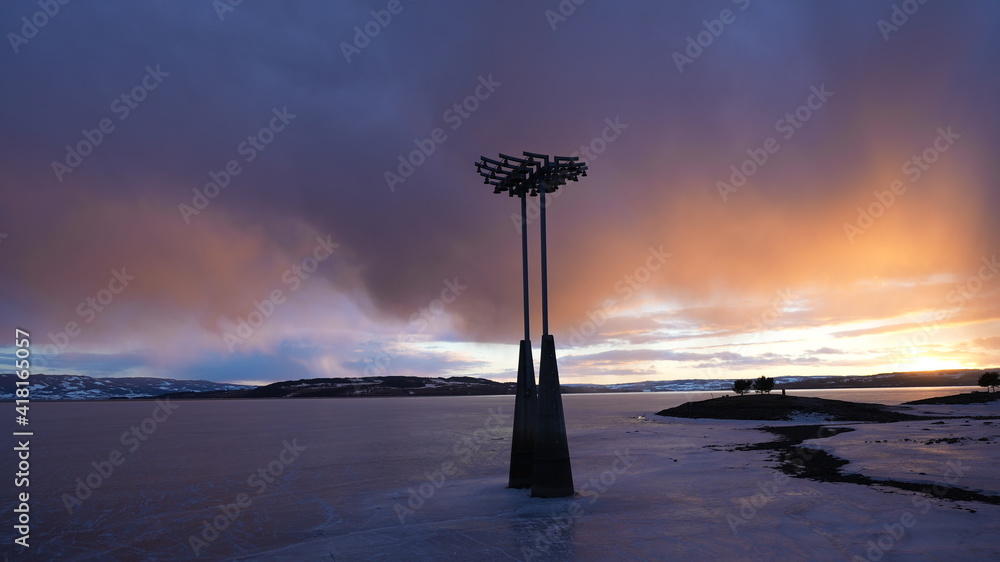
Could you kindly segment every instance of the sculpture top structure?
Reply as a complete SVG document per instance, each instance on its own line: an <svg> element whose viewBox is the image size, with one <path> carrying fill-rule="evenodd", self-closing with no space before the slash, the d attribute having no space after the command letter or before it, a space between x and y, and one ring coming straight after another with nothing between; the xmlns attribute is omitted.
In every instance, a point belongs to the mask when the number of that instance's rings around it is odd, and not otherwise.
<svg viewBox="0 0 1000 562"><path fill-rule="evenodd" d="M484 178L484 184L494 185L494 194L509 192L509 196L520 196L524 193L534 197L544 188L547 193L553 192L569 181L578 181L579 176L586 177L587 165L579 161L579 157L565 157L557 156L552 159L547 155L527 152L522 152L526 159L500 154L501 162L482 156L481 161L476 163L477 170Z"/></svg>

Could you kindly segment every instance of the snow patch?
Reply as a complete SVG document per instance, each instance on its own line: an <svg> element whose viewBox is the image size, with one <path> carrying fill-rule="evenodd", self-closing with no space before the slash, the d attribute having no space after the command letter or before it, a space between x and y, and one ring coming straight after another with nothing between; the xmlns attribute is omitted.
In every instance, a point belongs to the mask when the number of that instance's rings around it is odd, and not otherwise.
<svg viewBox="0 0 1000 562"><path fill-rule="evenodd" d="M826 415L814 412L792 411L786 418L785 420L800 423L820 423L834 421L834 419Z"/></svg>

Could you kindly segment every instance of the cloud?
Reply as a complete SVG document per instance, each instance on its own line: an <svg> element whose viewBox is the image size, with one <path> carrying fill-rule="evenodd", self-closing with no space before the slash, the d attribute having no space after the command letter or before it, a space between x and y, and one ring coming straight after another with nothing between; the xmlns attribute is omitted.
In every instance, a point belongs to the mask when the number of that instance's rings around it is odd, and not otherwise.
<svg viewBox="0 0 1000 562"><path fill-rule="evenodd" d="M978 338L972 341L972 345L980 348L989 350L1000 349L1000 336L994 336L992 337L982 338Z"/></svg>
<svg viewBox="0 0 1000 562"><path fill-rule="evenodd" d="M553 199L548 218L550 329L565 343L599 311L615 311L580 346L657 346L702 340L716 346L772 330L785 333L830 325L843 338L870 338L916 327L920 316L952 309L948 295L1000 247L1000 232L995 217L999 114L991 109L999 92L991 64L1000 50L993 2L930 5L886 42L875 25L888 9L866 1L823 5L754 3L682 73L670 57L717 12L698 4L584 5L554 33L536 3L470 6L456 1L406 6L349 64L341 48L370 17L365 3L241 6L220 21L210 4L112 2L67 7L17 53L7 52L1 93L10 109L1 151L0 259L11 266L0 280L3 316L27 322L47 346L73 321L84 328L64 349L73 353L139 354L150 372L267 376L245 358L282 357L283 344L318 347L334 342L339 357L322 362L298 347L302 373L352 372L359 344L394 337L456 277L469 288L419 334L428 341L513 344L521 335L520 237L511 216L519 211L516 199L495 196L478 181L471 164L481 155L527 150L566 154L586 148L591 172ZM276 288L289 292L287 303L233 355L222 338ZM981 327L998 317L1000 290L986 279L981 290L946 321ZM293 295L282 276L311 253L318 235L341 245ZM115 128L60 182L51 168L107 117ZM717 187L771 136L781 147L724 201ZM232 161L241 169L188 225L179 211ZM99 293L121 267L137 278L89 322L77 308ZM140 84L150 64L169 74L122 119L112 104ZM917 177L905 167L949 126L961 136ZM451 353L412 361L417 371L495 369ZM775 125L798 110L820 86L834 93L787 137ZM533 333L540 333L537 221L529 224ZM790 347L772 360L791 366L815 356ZM0 20L15 28L25 9L13 4L0 8ZM277 109L295 115L283 130L264 133ZM414 170L390 190L384 174L398 171L402 157ZM652 270L649 253L661 248L672 256ZM250 161L241 146L269 138ZM906 182L906 192L884 199L896 180ZM781 290L794 295L793 303L771 304ZM481 34L482 24L519 33ZM682 362L688 351L654 360ZM622 123L609 142L608 122ZM438 128L447 139L427 145Z"/></svg>

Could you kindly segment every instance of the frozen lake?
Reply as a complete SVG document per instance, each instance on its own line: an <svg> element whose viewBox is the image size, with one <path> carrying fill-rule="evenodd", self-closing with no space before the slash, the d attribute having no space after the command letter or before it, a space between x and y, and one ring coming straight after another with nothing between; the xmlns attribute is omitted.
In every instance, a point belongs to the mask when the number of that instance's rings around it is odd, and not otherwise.
<svg viewBox="0 0 1000 562"><path fill-rule="evenodd" d="M720 392L565 395L564 399L577 497L552 500L530 499L526 490L505 490L514 397L434 397L173 402L166 407L153 402L32 403L30 548L12 548L11 525L5 525L3 547L14 559L141 560L216 559L355 560L443 559L632 560L660 559L843 560L1000 559L1000 506L971 502L955 502L849 484L781 478L764 451L730 451L724 446L772 440L751 422L657 418L655 411ZM991 426L974 420L976 443L932 446L871 457L871 475L893 475L896 462L913 461L929 483L948 476L948 462L965 468L953 485L1000 495L995 462L1000 455L1000 420ZM849 469L865 472L866 430L888 441L933 429L942 438L967 430L956 421L947 427L911 422L867 427L816 443L853 461ZM961 391L952 386L944 389L880 389L797 391L792 394L888 404ZM940 411L999 415L1000 409L993 405ZM14 509L12 481L8 478L5 513ZM3 456L5 474L16 473L11 453Z"/></svg>

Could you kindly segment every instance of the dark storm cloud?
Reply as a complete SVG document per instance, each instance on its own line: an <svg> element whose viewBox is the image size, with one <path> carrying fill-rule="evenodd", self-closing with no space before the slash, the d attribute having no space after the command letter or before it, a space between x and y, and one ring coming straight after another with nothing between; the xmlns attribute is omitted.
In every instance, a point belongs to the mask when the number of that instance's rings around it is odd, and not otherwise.
<svg viewBox="0 0 1000 562"><path fill-rule="evenodd" d="M519 235L511 219L516 200L494 196L477 180L471 163L480 155L527 150L565 154L590 145L592 174L553 202L550 220L553 320L566 331L607 298L629 307L617 284L642 266L649 248L663 246L675 256L641 288L654 296L692 300L694 308L721 293L760 299L787 287L843 287L865 277L963 272L997 249L998 226L984 210L995 207L998 139L997 6L992 2L927 3L886 40L876 22L890 17L893 2L802 3L789 1L585 3L553 29L545 14L558 2L403 2L385 25L385 2L244 4L219 16L211 1L66 4L27 42L2 53L5 133L0 145L4 202L0 209L1 257L12 268L0 280L5 318L29 318L45 332L62 330L82 300L102 289L112 268L131 266L140 278L107 312L116 321L96 322L76 342L115 341L124 327L164 324L163 342L191 324L219 337L219 319L246 315L250 304L282 284L282 273L306 256L316 236L330 236L340 244L336 257L316 273L374 322L403 323L438 296L445 281L457 278L470 288L448 308L450 340L507 341L520 328ZM937 128L952 125L963 135L957 148L878 225L851 245L841 227L894 178L904 160L927 145ZM775 131L775 123L824 85L834 94L728 202L721 201L715 185ZM115 127L74 170L57 175L52 162L66 163L66 148L87 139L105 118ZM676 58L728 8L735 18L679 72ZM39 5L25 1L0 8L2 30L17 33ZM197 206L196 190L228 174L228 185L198 213L185 216L179 205ZM834 294L822 307L847 320L871 313ZM754 318L727 315L709 301L706 325L744 326ZM385 172L400 174L401 155L414 170L390 189ZM247 144L279 115L291 116L256 141ZM356 28L379 33L358 43ZM223 172L234 159L240 172Z"/></svg>

